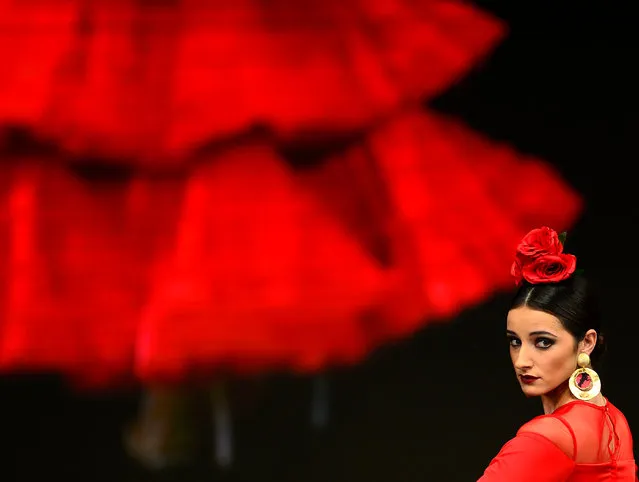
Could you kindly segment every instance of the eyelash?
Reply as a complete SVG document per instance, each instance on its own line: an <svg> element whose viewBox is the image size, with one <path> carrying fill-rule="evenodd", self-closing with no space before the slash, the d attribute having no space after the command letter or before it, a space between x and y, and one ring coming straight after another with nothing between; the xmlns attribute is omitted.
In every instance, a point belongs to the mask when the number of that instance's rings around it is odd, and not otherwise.
<svg viewBox="0 0 639 482"><path fill-rule="evenodd" d="M551 347L554 343L554 341L548 338L542 337L541 337L536 340L536 346L541 349L547 349ZM537 346L542 342L544 342L545 346Z"/></svg>
<svg viewBox="0 0 639 482"><path fill-rule="evenodd" d="M554 341L548 338L544 337L540 337L535 340L535 345L538 349L545 350L549 348L554 345ZM514 348L517 348L522 345L520 340L516 338L509 338L509 345ZM541 347L540 344L544 344Z"/></svg>

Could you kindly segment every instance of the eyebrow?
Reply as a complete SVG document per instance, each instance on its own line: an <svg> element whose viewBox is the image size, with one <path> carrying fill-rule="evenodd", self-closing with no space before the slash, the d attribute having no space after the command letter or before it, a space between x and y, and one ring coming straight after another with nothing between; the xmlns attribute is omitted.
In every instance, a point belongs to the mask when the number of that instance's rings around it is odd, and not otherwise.
<svg viewBox="0 0 639 482"><path fill-rule="evenodd" d="M557 335L547 331L534 331L529 333L529 336L533 336L544 335L551 336L557 338ZM507 335L518 336L516 333L510 330L507 330Z"/></svg>

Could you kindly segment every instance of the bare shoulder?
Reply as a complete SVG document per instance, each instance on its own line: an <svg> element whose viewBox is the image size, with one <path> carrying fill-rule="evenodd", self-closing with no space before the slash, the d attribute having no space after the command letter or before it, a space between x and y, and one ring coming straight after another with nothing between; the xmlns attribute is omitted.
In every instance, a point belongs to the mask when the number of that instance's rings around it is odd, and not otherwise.
<svg viewBox="0 0 639 482"><path fill-rule="evenodd" d="M571 458L574 458L575 448L575 438L574 433L567 422L562 418L558 416L548 415L536 417L536 418L523 425L518 431L518 435L522 434L534 434L539 435L547 439L563 451L567 455Z"/></svg>

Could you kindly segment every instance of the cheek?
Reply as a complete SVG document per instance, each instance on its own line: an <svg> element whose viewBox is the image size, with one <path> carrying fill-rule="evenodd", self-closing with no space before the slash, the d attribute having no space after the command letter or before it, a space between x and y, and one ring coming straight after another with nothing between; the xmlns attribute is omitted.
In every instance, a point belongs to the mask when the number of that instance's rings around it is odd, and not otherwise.
<svg viewBox="0 0 639 482"><path fill-rule="evenodd" d="M509 353L511 359L511 363L513 364L514 367L516 360L516 353L514 349L512 348L510 348Z"/></svg>
<svg viewBox="0 0 639 482"><path fill-rule="evenodd" d="M574 369L574 358L571 351L565 350L559 351L558 351L547 357L544 364L544 370L548 375L552 375L552 378L556 378L562 381L568 378Z"/></svg>

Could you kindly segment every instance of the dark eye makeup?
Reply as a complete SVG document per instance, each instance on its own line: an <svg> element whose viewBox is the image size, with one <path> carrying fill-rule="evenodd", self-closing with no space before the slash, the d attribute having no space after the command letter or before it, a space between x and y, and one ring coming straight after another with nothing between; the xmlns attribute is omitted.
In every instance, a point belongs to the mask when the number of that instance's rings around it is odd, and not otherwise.
<svg viewBox="0 0 639 482"><path fill-rule="evenodd" d="M556 342L552 338L546 337L537 337L534 341L536 347L540 349L545 350L551 347ZM507 335L508 344L512 347L517 347L521 346L521 340L518 338L511 335Z"/></svg>
<svg viewBox="0 0 639 482"><path fill-rule="evenodd" d="M546 337L537 337L535 341L535 346L536 346L541 349L547 349L551 347L554 343L554 340Z"/></svg>

